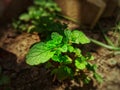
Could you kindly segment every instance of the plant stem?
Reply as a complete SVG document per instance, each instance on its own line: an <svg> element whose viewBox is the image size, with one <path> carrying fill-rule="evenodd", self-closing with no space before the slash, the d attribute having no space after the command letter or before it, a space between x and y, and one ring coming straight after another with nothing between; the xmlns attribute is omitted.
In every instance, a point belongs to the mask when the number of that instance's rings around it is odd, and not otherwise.
<svg viewBox="0 0 120 90"><path fill-rule="evenodd" d="M105 35L103 31L103 33L104 37L108 44L111 46L115 47L111 40L108 38L106 34Z"/></svg>
<svg viewBox="0 0 120 90"><path fill-rule="evenodd" d="M113 43L108 37L103 30L104 30L100 24L99 23L99 27L102 32L103 35L105 39L109 45L115 47L115 45Z"/></svg>
<svg viewBox="0 0 120 90"><path fill-rule="evenodd" d="M98 45L111 50L120 51L120 48L119 47L115 47L113 46L107 45L94 39L90 38L89 38L92 42Z"/></svg>

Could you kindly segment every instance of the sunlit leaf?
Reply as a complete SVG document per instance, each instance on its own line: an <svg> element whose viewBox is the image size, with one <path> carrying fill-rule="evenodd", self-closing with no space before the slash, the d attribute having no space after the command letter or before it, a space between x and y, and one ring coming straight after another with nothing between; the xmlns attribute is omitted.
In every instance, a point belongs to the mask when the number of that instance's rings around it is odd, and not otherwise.
<svg viewBox="0 0 120 90"><path fill-rule="evenodd" d="M26 57L26 63L30 65L36 65L47 62L50 58L54 55L55 51L51 51L51 48L47 47L46 48L46 44L41 42L37 44L36 44L31 48Z"/></svg>
<svg viewBox="0 0 120 90"><path fill-rule="evenodd" d="M90 43L90 41L87 37L83 32L78 30L74 30L72 33L72 39L73 43L79 44L83 44Z"/></svg>
<svg viewBox="0 0 120 90"><path fill-rule="evenodd" d="M87 63L84 59L83 61L83 58L78 58L75 60L75 64L76 68L77 68L81 70L82 70L86 68Z"/></svg>
<svg viewBox="0 0 120 90"><path fill-rule="evenodd" d="M30 16L27 14L22 14L19 18L20 20L29 21L30 20Z"/></svg>
<svg viewBox="0 0 120 90"><path fill-rule="evenodd" d="M71 30L65 30L64 32L67 39L68 40L70 41L68 42L79 44L83 44L90 43L90 41L86 35L81 31L77 30L69 31Z"/></svg>

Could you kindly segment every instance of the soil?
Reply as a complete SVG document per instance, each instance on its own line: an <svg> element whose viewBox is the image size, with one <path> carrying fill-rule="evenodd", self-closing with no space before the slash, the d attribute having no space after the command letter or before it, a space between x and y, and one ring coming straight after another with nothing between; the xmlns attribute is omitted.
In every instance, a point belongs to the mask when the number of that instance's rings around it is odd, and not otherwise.
<svg viewBox="0 0 120 90"><path fill-rule="evenodd" d="M114 51L109 50L105 48L103 48L92 43L83 47L85 52L87 51L91 52L95 59L93 63L97 64L98 66L98 70L97 72L103 77L103 81L102 83L98 83L94 80L92 81L88 84L82 85L79 83L73 80L61 82L56 80L54 82L53 80L53 76L50 75L49 70L45 70L44 65L36 66L32 67L27 65L25 62L25 56L27 53L32 44L36 43L40 41L40 38L38 34L36 33L32 34L24 33L19 33L9 27L4 27L0 29L0 65L2 68L2 74L7 75L10 79L10 83L5 85L0 86L0 90L119 90L120 88L120 52ZM96 30L86 30L82 31L85 32L88 36L96 39L101 41L105 43L105 41L99 29L97 28L94 29ZM115 38L110 32L108 34L113 41L117 42L119 38L119 33L118 33ZM112 20L109 20L105 21L105 19L103 24L102 24L104 28L114 25L110 23L107 23L108 21L112 22ZM68 23L70 28L78 28L77 25L69 23ZM106 26L105 22L106 23L108 24Z"/></svg>

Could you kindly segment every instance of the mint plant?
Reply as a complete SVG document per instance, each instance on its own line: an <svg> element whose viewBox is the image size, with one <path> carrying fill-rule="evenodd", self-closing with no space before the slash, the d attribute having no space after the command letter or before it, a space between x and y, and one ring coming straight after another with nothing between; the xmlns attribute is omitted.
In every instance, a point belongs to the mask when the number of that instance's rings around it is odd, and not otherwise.
<svg viewBox="0 0 120 90"><path fill-rule="evenodd" d="M101 76L96 72L97 66L89 62L94 59L89 53L85 55L83 55L81 49L76 46L81 45L83 45L89 43L90 43L91 40L81 31L77 30L72 30L72 31L67 29L67 25L63 24L61 24L57 18L56 12L58 12L61 10L60 9L55 2L52 1L54 0L34 0L34 5L30 7L29 7L27 12L21 15L20 14L19 20L13 23L14 28L21 31L33 32L37 32L42 35L47 36L45 40L37 43L32 46L26 56L26 62L27 64L32 66L36 65L45 64L45 66L46 68L51 70L51 75L55 75L59 80L72 79L76 78L74 77L78 77L84 82L88 84L92 77L93 77L99 81L102 81Z"/></svg>
<svg viewBox="0 0 120 90"><path fill-rule="evenodd" d="M37 30L37 32L42 32L42 30L46 30L46 27L50 27L46 25L49 23L51 23L51 26L54 24L53 21L56 17L56 12L60 12L61 10L53 0L33 0L34 5L33 3L33 5L29 7L27 12L20 15L18 20L15 20L13 23L13 27L16 29L21 31L21 30L23 31L32 32Z"/></svg>
<svg viewBox="0 0 120 90"><path fill-rule="evenodd" d="M66 29L63 34L59 34L58 32L54 32L51 34L51 38L49 40L42 42L40 42L34 45L33 46L28 53L26 57L26 63L30 65L39 65L45 63L47 68L51 68L51 74L54 75L52 74L56 75L59 80L64 80L69 78L71 79L75 77L76 76L80 75L80 72L83 71L84 73L82 80L84 80L87 84L90 80L90 79L89 75L85 74L91 71L93 72L92 76L96 78L97 80L101 81L101 77L96 73L96 65L92 65L89 61L95 59L89 54L85 55L85 56L83 55L81 50L77 47L76 48L76 44L80 44L83 45L89 43L90 43L90 41L82 31L74 30L73 31Z"/></svg>

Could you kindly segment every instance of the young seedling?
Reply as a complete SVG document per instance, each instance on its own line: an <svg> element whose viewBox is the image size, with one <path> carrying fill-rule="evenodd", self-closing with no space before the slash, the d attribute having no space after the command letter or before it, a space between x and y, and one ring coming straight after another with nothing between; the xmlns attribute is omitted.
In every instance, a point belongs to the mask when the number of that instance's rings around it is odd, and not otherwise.
<svg viewBox="0 0 120 90"><path fill-rule="evenodd" d="M96 65L93 65L88 61L93 60L93 56L89 55L91 54L83 55L82 54L82 50L81 52L80 48L76 47L76 44L80 44L83 45L89 43L90 43L90 41L82 31L74 30L73 31L66 29L62 35L56 32L54 32L51 34L51 38L49 40L42 42L40 42L36 44L31 48L26 57L26 63L30 65L39 65L45 63L47 63L46 66L47 67L52 69L51 72L52 75L56 75L59 80L72 79L76 76L80 75L81 70L82 71L84 72L82 77L84 77L84 81L87 82L91 81L89 75L85 74L91 71L93 72L92 76L96 78L99 81L101 81L101 77L96 73ZM83 81L83 78L82 79Z"/></svg>

